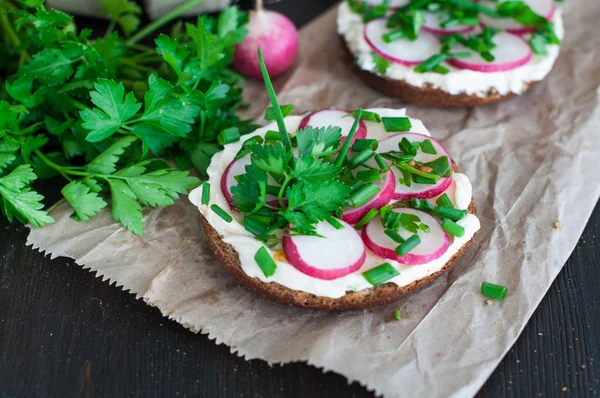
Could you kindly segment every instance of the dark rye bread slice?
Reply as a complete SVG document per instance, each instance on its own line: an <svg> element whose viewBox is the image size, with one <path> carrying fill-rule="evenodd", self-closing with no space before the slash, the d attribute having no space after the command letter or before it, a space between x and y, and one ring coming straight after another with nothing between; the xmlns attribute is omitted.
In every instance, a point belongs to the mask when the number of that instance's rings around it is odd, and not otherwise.
<svg viewBox="0 0 600 398"><path fill-rule="evenodd" d="M448 271L470 246L472 239L465 244L444 266L440 271L401 287L393 283L387 283L356 292L348 290L345 295L339 298L328 298L301 291L293 290L275 282L268 283L249 276L243 271L238 254L232 245L224 242L219 234L203 217L202 219L203 226L209 246L217 259L240 285L264 297L285 305L314 309L335 310L342 311L364 309L392 303L400 298L420 290L429 285ZM469 213L477 214L473 198L468 208ZM460 172L458 166L453 163L454 172Z"/></svg>
<svg viewBox="0 0 600 398"><path fill-rule="evenodd" d="M355 73L366 83L378 91L391 97L398 98L407 103L412 103L421 106L448 107L475 107L495 103L509 99L516 96L515 92L503 95L491 90L486 96L482 97L472 94L461 93L454 95L438 88L430 86L418 87L410 84L404 80L397 80L368 71L362 69L352 61L354 57L347 45L344 38L340 36L341 41L347 53L350 57L347 62L352 65ZM529 82L526 89L528 89L534 86L538 82Z"/></svg>

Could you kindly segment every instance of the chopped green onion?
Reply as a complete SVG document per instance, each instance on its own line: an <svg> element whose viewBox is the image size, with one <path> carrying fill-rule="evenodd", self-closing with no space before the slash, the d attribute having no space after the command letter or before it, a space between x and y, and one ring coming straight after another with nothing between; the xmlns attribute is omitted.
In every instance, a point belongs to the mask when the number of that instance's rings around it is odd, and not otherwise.
<svg viewBox="0 0 600 398"><path fill-rule="evenodd" d="M210 184L206 181L202 183L202 197L201 202L206 205L208 205L210 200Z"/></svg>
<svg viewBox="0 0 600 398"><path fill-rule="evenodd" d="M281 105L281 110L283 117L286 117L292 114L295 108L295 105L291 104L286 104L288 105ZM266 109L266 110L264 118L268 121L272 121L276 120L275 113L273 107L270 107Z"/></svg>
<svg viewBox="0 0 600 398"><path fill-rule="evenodd" d="M375 169L369 169L371 170L367 170L359 171L356 176L357 179L365 182L374 181L379 181L381 178L381 173L379 170Z"/></svg>
<svg viewBox="0 0 600 398"><path fill-rule="evenodd" d="M432 173L438 176L444 176L447 172L451 170L450 168L450 164L449 160L447 156L442 156L430 162L424 163L424 165L429 167L433 169Z"/></svg>
<svg viewBox="0 0 600 398"><path fill-rule="evenodd" d="M387 206L383 206L380 210L380 213L382 217L382 219L386 219L387 217L390 213L392 209L391 205L385 205Z"/></svg>
<svg viewBox="0 0 600 398"><path fill-rule="evenodd" d="M444 218L441 225L444 230L453 235L457 237L461 237L464 235L465 231L464 227L461 226L457 224L451 220L446 218Z"/></svg>
<svg viewBox="0 0 600 398"><path fill-rule="evenodd" d="M387 132L405 132L411 129L412 125L408 117L382 117L381 119L383 123L384 127Z"/></svg>
<svg viewBox="0 0 600 398"><path fill-rule="evenodd" d="M431 141L432 140L427 139L423 141L422 140L420 147L421 151L428 154L433 154L433 155L437 154L437 152Z"/></svg>
<svg viewBox="0 0 600 398"><path fill-rule="evenodd" d="M439 197L438 198L436 201L437 205L441 207L445 207L454 208L454 204L453 203L450 199L446 193L445 193Z"/></svg>
<svg viewBox="0 0 600 398"><path fill-rule="evenodd" d="M271 257L266 248L263 245L256 253L254 257L255 260L265 276L266 277L270 277L275 273L277 266L275 262Z"/></svg>
<svg viewBox="0 0 600 398"><path fill-rule="evenodd" d="M352 207L356 208L361 206L368 201L374 197L380 191L380 187L373 183L369 183L362 186L350 195L346 202Z"/></svg>
<svg viewBox="0 0 600 398"><path fill-rule="evenodd" d="M348 168L352 170L353 169L359 166L364 163L370 159L374 156L374 152L371 148L367 148L348 161Z"/></svg>
<svg viewBox="0 0 600 398"><path fill-rule="evenodd" d="M359 109L356 114L356 118L352 126L348 135L347 135L343 145L339 152L335 161L335 165L340 168L344 162L351 143L359 126L360 120L362 113L362 109Z"/></svg>
<svg viewBox="0 0 600 398"><path fill-rule="evenodd" d="M406 240L399 235L399 233L394 230L388 229L387 229L383 231L387 236L391 238L394 242L398 243L402 243Z"/></svg>
<svg viewBox="0 0 600 398"><path fill-rule="evenodd" d="M374 139L356 139L351 149L352 152L360 152L368 148L372 149L373 151L377 150L378 146L378 141Z"/></svg>
<svg viewBox="0 0 600 398"><path fill-rule="evenodd" d="M384 263L382 264L362 273L362 274L367 281L374 286L376 286L389 280L401 274L398 270L388 263Z"/></svg>
<svg viewBox="0 0 600 398"><path fill-rule="evenodd" d="M375 160L381 172L384 173L388 171L389 169L389 167L382 156L378 154L377 153L374 157Z"/></svg>
<svg viewBox="0 0 600 398"><path fill-rule="evenodd" d="M421 243L420 237L418 235L414 234L398 246L395 250L396 254L400 257L402 257Z"/></svg>
<svg viewBox="0 0 600 398"><path fill-rule="evenodd" d="M481 286L481 292L484 296L492 298L498 300L504 299L507 293L507 287L500 285L493 284L488 282L483 282Z"/></svg>
<svg viewBox="0 0 600 398"><path fill-rule="evenodd" d="M394 312L394 318L399 321L400 319L401 321L401 313L399 309L396 309Z"/></svg>
<svg viewBox="0 0 600 398"><path fill-rule="evenodd" d="M267 226L259 220L249 216L244 217L244 228L249 232L258 237L261 237L265 235L267 231Z"/></svg>
<svg viewBox="0 0 600 398"><path fill-rule="evenodd" d="M332 217L328 217L326 220L327 222L337 230L340 230L344 228L344 227L336 218Z"/></svg>
<svg viewBox="0 0 600 398"><path fill-rule="evenodd" d="M411 207L428 212L430 212L434 210L434 206L428 201L424 199L411 198Z"/></svg>
<svg viewBox="0 0 600 398"><path fill-rule="evenodd" d="M225 129L220 132L217 137L217 140L220 145L224 145L239 141L240 140L240 136L239 131L237 127L232 127Z"/></svg>
<svg viewBox="0 0 600 398"><path fill-rule="evenodd" d="M228 223L230 223L233 219L231 215L230 215L224 210L216 204L212 204L214 205L211 205L211 210Z"/></svg>
<svg viewBox="0 0 600 398"><path fill-rule="evenodd" d="M358 180L352 184L351 187L350 194L354 193L355 192L359 189L365 185L365 183L359 180Z"/></svg>
<svg viewBox="0 0 600 398"><path fill-rule="evenodd" d="M384 223L384 227L387 229L394 230L394 231L398 230L401 220L401 213L393 212L389 212L384 219L383 217L382 220Z"/></svg>
<svg viewBox="0 0 600 398"><path fill-rule="evenodd" d="M368 223L379 214L379 210L374 208L373 208L353 227L358 230L364 226Z"/></svg>
<svg viewBox="0 0 600 398"><path fill-rule="evenodd" d="M436 180L431 178L427 178L417 175L413 175L412 178L413 182L420 184L429 184L431 185L436 184Z"/></svg>
<svg viewBox="0 0 600 398"><path fill-rule="evenodd" d="M265 135L264 139L266 140L264 141L281 141L281 136L279 132L271 130L268 130Z"/></svg>
<svg viewBox="0 0 600 398"><path fill-rule="evenodd" d="M458 221L464 217L467 213L467 210L462 210L456 209L452 207L438 206L433 210L433 214L439 217L448 219L452 221Z"/></svg>
<svg viewBox="0 0 600 398"><path fill-rule="evenodd" d="M403 38L407 36L406 32L402 29L398 29L398 30L391 31L386 33L382 36L383 41L388 44L392 42Z"/></svg>
<svg viewBox="0 0 600 398"><path fill-rule="evenodd" d="M379 123L382 121L380 115L374 112L366 111L362 110L360 118L360 120L362 120ZM357 110L351 113L354 117L358 117L358 111L360 110Z"/></svg>
<svg viewBox="0 0 600 398"><path fill-rule="evenodd" d="M409 140L405 137L404 137L398 142L398 146L400 150L406 154L413 156L416 156L417 152L417 150Z"/></svg>

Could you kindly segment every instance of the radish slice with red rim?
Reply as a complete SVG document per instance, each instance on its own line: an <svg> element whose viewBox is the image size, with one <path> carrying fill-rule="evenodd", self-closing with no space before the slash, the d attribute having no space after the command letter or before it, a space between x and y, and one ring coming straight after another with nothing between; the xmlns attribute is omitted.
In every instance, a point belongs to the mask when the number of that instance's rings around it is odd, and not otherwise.
<svg viewBox="0 0 600 398"><path fill-rule="evenodd" d="M224 196L231 208L235 210L233 203L234 201L231 191L231 187L238 185L235 177L246 173L245 167L251 164L251 156L249 155L237 160L233 160L227 167L221 177L221 189ZM277 206L279 204L278 200L275 196L267 195L267 202L268 204ZM275 181L269 175L269 183L275 185Z"/></svg>
<svg viewBox="0 0 600 398"><path fill-rule="evenodd" d="M356 117L348 116L351 112L339 109L325 109L313 112L305 116L301 121L298 128L300 130L306 127L313 127L318 128L332 126L340 127L342 135L341 144L343 144L353 125ZM367 134L367 128L363 121L361 120L358 127L351 144L353 144L355 140L365 138Z"/></svg>
<svg viewBox="0 0 600 398"><path fill-rule="evenodd" d="M389 43L384 42L383 35L391 30L386 27L386 18L381 18L368 22L364 28L364 36L367 42L377 54L393 62L408 66L412 66L417 65L423 62L433 55L438 54L440 49L440 43L438 38L432 33L425 31L420 32L418 38L414 41L403 39L396 40Z"/></svg>
<svg viewBox="0 0 600 398"><path fill-rule="evenodd" d="M423 29L432 33L439 35L445 35L457 33L466 33L471 31L475 28L473 26L463 25L455 25L445 28L441 26L441 22L447 18L440 20L440 14L438 13L424 12L425 20L422 26Z"/></svg>
<svg viewBox="0 0 600 398"><path fill-rule="evenodd" d="M396 186L396 179L391 169L390 168L381 180L376 183L380 188L380 192L371 199L368 202L357 208L353 208L348 206L344 209L343 216L343 220L351 224L356 224L372 209L378 209L388 204L392 200Z"/></svg>
<svg viewBox="0 0 600 398"><path fill-rule="evenodd" d="M425 264L437 259L445 253L450 245L450 239L448 235L442 228L438 220L429 214L422 211L410 208L400 208L392 210L395 212L413 214L419 217L422 223L429 227L429 232L418 230L418 235L421 241L414 249L400 257L396 254L395 250L399 244L386 235L380 215L369 222L362 232L363 240L368 249L378 256L396 261L402 264L411 265ZM401 227L398 233L402 238L407 239L414 234Z"/></svg>
<svg viewBox="0 0 600 398"><path fill-rule="evenodd" d="M494 35L493 41L496 46L491 52L495 59L491 62L487 61L478 54L460 44L456 45L453 51L458 52L468 51L473 54L467 58L448 60L448 63L457 68L466 69L487 73L513 70L528 63L532 57L532 52L531 48L527 42L519 36L510 33L502 32Z"/></svg>
<svg viewBox="0 0 600 398"><path fill-rule="evenodd" d="M437 180L435 184L424 184L412 183L410 187L398 182L398 179L403 177L401 173L397 168L392 166L391 168L396 177L396 185L393 199L404 201L409 200L413 197L419 199L427 199L435 197L443 193L451 184L451 177L443 177ZM451 158L443 146L436 140L429 136L416 133L409 132L397 134L379 142L379 146L377 152L381 153L398 150L398 144L403 138L407 138L411 142L421 142L429 139L438 154L428 154L418 150L414 159L419 162L425 163L430 162L442 156L447 156L451 165Z"/></svg>
<svg viewBox="0 0 600 398"><path fill-rule="evenodd" d="M287 230L282 241L283 250L290 264L303 273L315 278L325 280L333 280L349 274L360 269L366 258L366 251L365 246L358 232L346 222L338 220L344 228L338 230L324 220L316 225L316 230L322 237L302 235L296 236L290 236Z"/></svg>
<svg viewBox="0 0 600 398"><path fill-rule="evenodd" d="M389 9L398 9L402 7L403 7L409 3L409 0L390 0L388 6ZM380 5L384 3L384 0L364 0L369 6L374 7Z"/></svg>
<svg viewBox="0 0 600 398"><path fill-rule="evenodd" d="M480 13L480 21L486 26L493 28L506 30L508 32L519 34L531 33L536 29L524 26L513 18L494 18ZM554 0L523 0L535 13L551 21L555 11L555 5ZM481 4L492 9L495 9L497 3L488 1L482 1Z"/></svg>

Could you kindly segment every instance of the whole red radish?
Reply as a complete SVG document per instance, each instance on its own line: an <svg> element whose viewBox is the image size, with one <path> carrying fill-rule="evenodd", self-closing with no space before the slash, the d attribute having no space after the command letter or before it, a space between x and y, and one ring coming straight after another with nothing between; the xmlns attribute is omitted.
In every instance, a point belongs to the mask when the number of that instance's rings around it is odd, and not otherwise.
<svg viewBox="0 0 600 398"><path fill-rule="evenodd" d="M256 10L250 12L250 19L247 25L248 34L244 41L236 46L234 57L233 66L239 73L254 79L262 79L257 53L258 47L262 51L266 67L271 77L279 76L291 67L298 53L299 43L298 31L292 21L282 14L274 11L267 10L263 8L262 0L257 0Z"/></svg>

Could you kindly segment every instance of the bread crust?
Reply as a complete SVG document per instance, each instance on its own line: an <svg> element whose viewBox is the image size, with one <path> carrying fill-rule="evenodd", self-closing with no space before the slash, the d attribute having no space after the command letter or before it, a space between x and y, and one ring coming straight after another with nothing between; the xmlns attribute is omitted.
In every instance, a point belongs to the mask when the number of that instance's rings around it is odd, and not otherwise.
<svg viewBox="0 0 600 398"><path fill-rule="evenodd" d="M405 286L399 286L390 282L356 292L348 290L344 296L337 298L332 298L314 295L314 294L290 289L276 282L264 282L257 278L248 276L242 269L238 253L233 246L223 241L221 235L202 217L202 223L209 246L217 259L234 279L241 285L249 290L269 299L284 305L315 309L343 311L369 308L391 303L403 297L420 290L429 285L448 271L460 258L472 243L472 239L462 246L458 252L445 264L441 270L434 273ZM477 214L473 198L468 207L469 214ZM461 172L455 163L453 167L455 172Z"/></svg>
<svg viewBox="0 0 600 398"><path fill-rule="evenodd" d="M340 34L340 39L346 52L350 57L347 62L352 65L353 70L363 81L376 90L388 96L398 98L405 102L421 106L446 107L475 107L500 102L518 96L512 92L504 95L491 91L485 96L481 97L474 94L461 93L459 94L452 94L441 89L429 86L418 87L410 84L404 80L397 80L368 71L362 69L352 61L354 57L347 44L344 38ZM528 82L526 91L537 84L537 82Z"/></svg>

